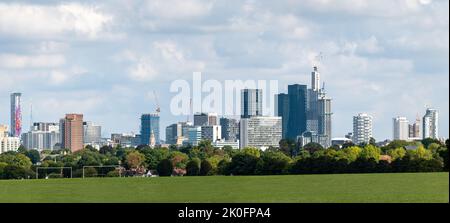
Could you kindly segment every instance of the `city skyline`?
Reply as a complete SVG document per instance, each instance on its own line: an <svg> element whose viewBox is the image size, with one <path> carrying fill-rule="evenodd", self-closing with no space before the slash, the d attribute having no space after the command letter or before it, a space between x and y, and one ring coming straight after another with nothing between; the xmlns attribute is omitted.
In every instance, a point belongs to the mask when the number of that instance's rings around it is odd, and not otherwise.
<svg viewBox="0 0 450 223"><path fill-rule="evenodd" d="M88 119L102 126L106 137L113 133L130 132L139 133L140 115L154 111L155 105L152 91L156 90L160 96L161 110L160 136L164 136L165 126L187 119L183 116L174 117L169 111L169 100L174 95L169 92L170 82L176 79L188 79L193 71L201 71L209 79L242 79L244 75L250 79L279 79L279 92L287 92L287 84L304 84L310 87L310 74L314 59L322 51L324 56L319 65L321 79L326 80L327 93L333 98L333 137L340 137L352 131L352 116L364 112L373 116L373 135L378 140L392 137L392 117L402 116L413 121L417 113L423 116L427 105L439 110L439 136L449 138L448 58L448 1L433 0L426 4L419 1L393 1L352 3L336 5L332 2L305 1L300 5L294 2L274 6L271 2L248 1L244 3L218 1L207 3L188 1L196 10L183 13L182 8L163 8L173 1L140 5L131 3L125 6L118 2L100 3L76 3L58 4L47 2L0 3L0 77L2 84L0 91L0 123L9 125L9 95L14 92L22 92L22 132L26 132L30 124L30 111L32 103L34 121L55 122L66 113L82 113ZM31 15L15 18L24 9L39 9L47 16L37 18ZM63 16L72 13L79 15L65 24L58 22ZM345 20L346 28L326 19L330 12L339 23ZM45 24L53 24L53 29L47 28Z"/></svg>

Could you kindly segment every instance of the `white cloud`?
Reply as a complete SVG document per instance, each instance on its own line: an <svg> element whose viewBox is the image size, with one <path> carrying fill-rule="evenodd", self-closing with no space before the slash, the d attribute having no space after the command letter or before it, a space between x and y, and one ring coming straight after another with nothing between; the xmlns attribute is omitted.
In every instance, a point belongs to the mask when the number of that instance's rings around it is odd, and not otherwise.
<svg viewBox="0 0 450 223"><path fill-rule="evenodd" d="M145 3L143 15L165 19L181 19L197 17L203 16L207 15L210 11L215 1L206 1L208 2L197 0L150 0Z"/></svg>
<svg viewBox="0 0 450 223"><path fill-rule="evenodd" d="M92 39L100 37L106 31L106 27L112 20L112 16L106 14L102 12L97 8L93 6L82 5L78 3L61 4L53 6L38 5L10 4L0 3L0 33L29 38L42 37L53 38L58 35L62 35L66 34L66 37L73 35L80 37Z"/></svg>
<svg viewBox="0 0 450 223"><path fill-rule="evenodd" d="M129 68L128 73L129 71L130 76L133 80L140 81L147 81L154 80L157 76L158 74L154 67L149 59L140 59L136 64Z"/></svg>
<svg viewBox="0 0 450 223"><path fill-rule="evenodd" d="M65 56L58 54L51 54L29 55L5 54L0 54L0 67L3 68L15 69L32 68L49 68L60 67L66 63Z"/></svg>

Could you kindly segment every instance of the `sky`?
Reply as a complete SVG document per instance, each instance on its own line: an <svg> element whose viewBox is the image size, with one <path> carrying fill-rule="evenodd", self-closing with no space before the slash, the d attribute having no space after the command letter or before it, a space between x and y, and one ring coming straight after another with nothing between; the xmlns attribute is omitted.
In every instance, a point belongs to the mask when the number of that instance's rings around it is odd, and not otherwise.
<svg viewBox="0 0 450 223"><path fill-rule="evenodd" d="M405 116L412 122L418 116L422 117L427 106L439 109L439 136L449 138L449 0L347 0L257 1L213 0L209 1L191 0L151 0L65 1L0 1L0 123L9 124L9 95L13 92L22 92L23 130L29 130L31 103L33 108L33 121L56 122L67 113L84 113L84 119L102 125L104 137L112 133L129 132L139 133L139 114L155 111L156 105L153 90L157 94L161 109L161 139L168 124L186 120L186 116L175 116L170 113L169 104L175 93L168 91L173 80L192 80L192 72L202 72L203 79L228 80L277 80L280 92L286 91L288 84L310 84L310 75L316 56L321 52L323 56L319 64L319 70L328 94L332 99L333 122L332 127L333 137L341 137L352 130L352 116L364 112L373 116L373 133L377 140L392 138L392 117Z"/></svg>

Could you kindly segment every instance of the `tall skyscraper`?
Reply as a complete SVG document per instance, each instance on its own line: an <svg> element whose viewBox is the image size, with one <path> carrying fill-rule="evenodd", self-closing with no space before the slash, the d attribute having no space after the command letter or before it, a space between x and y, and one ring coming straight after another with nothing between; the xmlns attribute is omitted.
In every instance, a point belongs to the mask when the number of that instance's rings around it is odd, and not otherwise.
<svg viewBox="0 0 450 223"><path fill-rule="evenodd" d="M295 85L288 85L289 114L287 121L286 119L287 125L286 138L294 140L304 132L308 129L306 128L307 112L307 85L293 84Z"/></svg>
<svg viewBox="0 0 450 223"><path fill-rule="evenodd" d="M84 122L83 124L84 138L84 142L85 144L96 145L100 144L101 140L101 126L99 125L97 125L91 122Z"/></svg>
<svg viewBox="0 0 450 223"><path fill-rule="evenodd" d="M222 138L226 140L226 141L230 141L237 142L235 141L239 140L239 120L230 118L220 118L220 123L222 131Z"/></svg>
<svg viewBox="0 0 450 223"><path fill-rule="evenodd" d="M393 118L393 139L396 140L408 140L409 138L409 134L408 121L406 117L395 117L397 118Z"/></svg>
<svg viewBox="0 0 450 223"><path fill-rule="evenodd" d="M11 136L14 137L20 137L22 129L22 123L21 104L21 93L13 93L9 96L11 96L11 105L10 109L11 113L10 112L11 118Z"/></svg>
<svg viewBox="0 0 450 223"><path fill-rule="evenodd" d="M313 67L313 72L311 74L311 89L314 91L319 91L320 89L320 73L318 71L318 67L316 66Z"/></svg>
<svg viewBox="0 0 450 223"><path fill-rule="evenodd" d="M84 139L83 122L83 115L81 114L66 114L65 118L60 120L60 128L62 140L61 142L62 144L62 148L66 148L72 150L70 151L75 152L83 149L84 142L83 137Z"/></svg>
<svg viewBox="0 0 450 223"><path fill-rule="evenodd" d="M248 118L254 116L261 116L263 115L262 108L262 104L263 100L262 91L261 89L242 89L241 92L241 118Z"/></svg>
<svg viewBox="0 0 450 223"><path fill-rule="evenodd" d="M317 107L318 105L318 135L326 140L321 141L322 146L327 147L331 146L332 128L331 124L332 124L331 118L332 114L331 109L331 98L327 97L324 89L323 88L320 92Z"/></svg>
<svg viewBox="0 0 450 223"><path fill-rule="evenodd" d="M361 113L356 116L353 117L353 143L358 144L365 143L369 143L370 139L372 136L372 130L373 126L372 125L373 117L365 113Z"/></svg>
<svg viewBox="0 0 450 223"><path fill-rule="evenodd" d="M437 139L439 137L438 132L438 112L436 109L428 108L426 111L426 113L423 118L423 138L433 138Z"/></svg>
<svg viewBox="0 0 450 223"><path fill-rule="evenodd" d="M421 121L419 117L417 117L414 124L409 124L409 138L412 139L420 139L421 137L420 133L420 129Z"/></svg>
<svg viewBox="0 0 450 223"><path fill-rule="evenodd" d="M264 150L271 146L278 147L279 143L282 138L282 117L255 116L253 117L241 119L240 126L240 148L248 147L254 147L259 148Z"/></svg>
<svg viewBox="0 0 450 223"><path fill-rule="evenodd" d="M289 114L289 98L288 94L282 93L275 95L275 112L274 114L279 117L282 117L282 138L286 138L288 126Z"/></svg>
<svg viewBox="0 0 450 223"><path fill-rule="evenodd" d="M143 114L141 117L141 131L140 129L141 137L141 144L148 145L149 145L152 131L154 135L156 144L160 144L160 133L159 129L160 117L158 113L154 113L152 114Z"/></svg>

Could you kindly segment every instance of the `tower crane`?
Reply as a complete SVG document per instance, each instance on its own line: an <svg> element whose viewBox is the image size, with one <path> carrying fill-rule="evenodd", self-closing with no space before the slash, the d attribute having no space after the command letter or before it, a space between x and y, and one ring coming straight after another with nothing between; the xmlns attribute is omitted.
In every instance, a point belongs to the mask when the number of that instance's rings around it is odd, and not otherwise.
<svg viewBox="0 0 450 223"><path fill-rule="evenodd" d="M158 97L155 91L153 89L153 94L155 98L156 108L156 113L159 114L160 112L160 107Z"/></svg>

